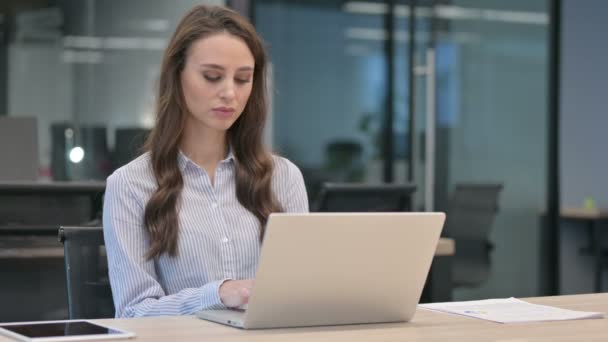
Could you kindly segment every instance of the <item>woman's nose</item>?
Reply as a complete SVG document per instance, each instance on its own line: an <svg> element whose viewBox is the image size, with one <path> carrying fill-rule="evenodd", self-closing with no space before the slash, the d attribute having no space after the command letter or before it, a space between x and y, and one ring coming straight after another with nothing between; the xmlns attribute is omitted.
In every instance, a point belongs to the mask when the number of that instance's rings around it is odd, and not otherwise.
<svg viewBox="0 0 608 342"><path fill-rule="evenodd" d="M228 100L232 100L235 96L235 87L234 82L230 80L226 80L220 92L220 97L223 99Z"/></svg>

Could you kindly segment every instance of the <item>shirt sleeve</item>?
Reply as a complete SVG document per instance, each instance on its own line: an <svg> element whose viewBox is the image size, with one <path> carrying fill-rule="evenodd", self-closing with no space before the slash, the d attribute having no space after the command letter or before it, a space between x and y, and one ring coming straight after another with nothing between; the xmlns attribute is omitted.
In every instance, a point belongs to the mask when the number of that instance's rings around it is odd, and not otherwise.
<svg viewBox="0 0 608 342"><path fill-rule="evenodd" d="M309 206L307 193L302 173L298 167L290 161L281 157L277 157L279 162L274 166L277 168L276 173L278 177L276 184L277 194L280 203L286 213L305 213L309 212Z"/></svg>
<svg viewBox="0 0 608 342"><path fill-rule="evenodd" d="M106 250L108 258L109 276L117 318L166 315L188 315L204 309L216 309L225 308L219 297L219 287L226 279L213 281L197 288L186 288L176 293L167 295L159 282L156 272L154 259L147 260L145 255L149 247L149 240L147 232L143 224L144 202L136 197L124 175L116 172L108 178L105 195L103 214L103 226Z"/></svg>

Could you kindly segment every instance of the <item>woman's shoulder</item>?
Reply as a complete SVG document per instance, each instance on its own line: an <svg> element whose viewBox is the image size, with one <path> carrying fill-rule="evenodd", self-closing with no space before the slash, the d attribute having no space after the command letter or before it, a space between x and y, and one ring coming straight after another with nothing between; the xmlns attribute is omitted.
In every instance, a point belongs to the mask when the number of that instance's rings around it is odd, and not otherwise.
<svg viewBox="0 0 608 342"><path fill-rule="evenodd" d="M286 158L276 154L272 154L272 157L274 165L274 172L275 178L283 179L287 180L296 177L302 177L302 174L299 168L293 162Z"/></svg>
<svg viewBox="0 0 608 342"><path fill-rule="evenodd" d="M296 164L281 156L273 155L274 163L274 173L272 179L272 187L277 199L285 212L308 212L308 202L305 181L302 173Z"/></svg>
<svg viewBox="0 0 608 342"><path fill-rule="evenodd" d="M156 186L156 180L151 165L150 156L148 152L146 152L133 160L117 169L108 177L107 184L109 186L126 186L132 189L137 189L145 191Z"/></svg>

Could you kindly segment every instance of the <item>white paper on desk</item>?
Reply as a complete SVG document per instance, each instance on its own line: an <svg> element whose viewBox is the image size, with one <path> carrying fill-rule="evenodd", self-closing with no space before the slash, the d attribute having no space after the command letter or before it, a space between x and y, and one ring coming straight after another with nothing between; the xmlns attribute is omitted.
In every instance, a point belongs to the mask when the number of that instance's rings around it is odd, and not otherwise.
<svg viewBox="0 0 608 342"><path fill-rule="evenodd" d="M441 303L421 304L418 307L431 310L461 315L502 323L514 323L569 320L599 318L604 318L604 313L576 311L557 308L556 307L534 304L514 298L506 298L504 299L491 299L485 300Z"/></svg>

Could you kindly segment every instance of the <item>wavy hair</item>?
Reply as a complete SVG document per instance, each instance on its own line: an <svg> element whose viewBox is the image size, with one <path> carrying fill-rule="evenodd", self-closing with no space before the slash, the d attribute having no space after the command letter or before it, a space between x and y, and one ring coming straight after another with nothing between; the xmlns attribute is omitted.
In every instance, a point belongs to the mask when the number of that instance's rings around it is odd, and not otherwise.
<svg viewBox="0 0 608 342"><path fill-rule="evenodd" d="M191 9L180 21L164 53L160 73L156 103L156 122L145 144L145 148L150 154L152 168L158 185L145 207L144 222L150 238L150 247L147 253L148 260L166 253L171 256L177 256L179 228L178 213L181 193L184 185L183 178L178 165L179 146L183 135L186 119L189 114L181 87L180 76L185 64L189 48L196 40L218 33L227 33L243 40L251 51L255 62L253 77L252 91L242 114L228 130L227 139L234 153L235 165L236 196L241 205L254 214L260 223L260 242L263 237L265 225L271 212L283 211L271 190L271 178L274 168L270 153L265 149L262 142L263 132L267 114L266 75L266 55L262 41L251 24L244 17L225 7L200 5Z"/></svg>

